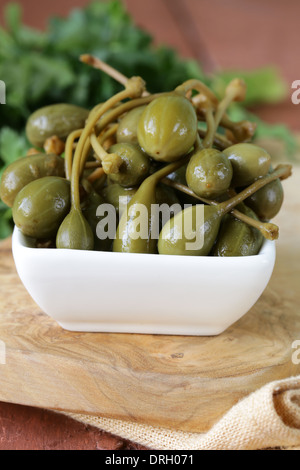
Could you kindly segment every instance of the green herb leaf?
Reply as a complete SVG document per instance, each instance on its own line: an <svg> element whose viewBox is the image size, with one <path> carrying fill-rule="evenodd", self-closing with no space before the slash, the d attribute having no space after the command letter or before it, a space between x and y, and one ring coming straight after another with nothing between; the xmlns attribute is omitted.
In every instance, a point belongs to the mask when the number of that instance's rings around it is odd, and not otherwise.
<svg viewBox="0 0 300 470"><path fill-rule="evenodd" d="M264 67L256 70L247 71L237 70L220 72L212 81L211 85L218 96L223 96L226 87L231 80L237 77L242 78L245 82L247 86L247 92L246 97L243 103L244 106L249 106L266 103L268 104L272 103L276 103L286 98L288 90L287 85L280 75L278 71L275 67Z"/></svg>
<svg viewBox="0 0 300 470"><path fill-rule="evenodd" d="M12 129L8 127L3 127L0 132L0 152L1 158L5 165L9 165L21 157L26 155L26 153L30 146L24 134L19 134Z"/></svg>
<svg viewBox="0 0 300 470"><path fill-rule="evenodd" d="M10 209L0 200L0 239L4 239L10 236L12 232L13 227L12 220L12 210Z"/></svg>
<svg viewBox="0 0 300 470"><path fill-rule="evenodd" d="M22 10L20 4L12 2L11 2L7 4L7 5L4 12L5 22L8 29L12 34L12 35L17 36L19 30L21 26L22 14Z"/></svg>

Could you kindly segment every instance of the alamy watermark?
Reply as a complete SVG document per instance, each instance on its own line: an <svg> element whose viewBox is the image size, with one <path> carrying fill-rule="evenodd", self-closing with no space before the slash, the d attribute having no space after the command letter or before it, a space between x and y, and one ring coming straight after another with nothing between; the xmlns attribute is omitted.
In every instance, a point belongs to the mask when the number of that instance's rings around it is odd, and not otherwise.
<svg viewBox="0 0 300 470"><path fill-rule="evenodd" d="M292 344L292 349L296 349L295 350L292 355L292 363L295 365L299 365L300 363L300 340L295 340Z"/></svg>
<svg viewBox="0 0 300 470"><path fill-rule="evenodd" d="M291 96L291 99L292 103L296 105L300 104L300 80L294 80L292 83L291 88L296 91L294 91Z"/></svg>
<svg viewBox="0 0 300 470"><path fill-rule="evenodd" d="M6 346L4 342L5 341L0 340L0 365L5 365L6 363Z"/></svg>
<svg viewBox="0 0 300 470"><path fill-rule="evenodd" d="M6 87L5 83L1 80L0 81L0 104L6 104Z"/></svg>
<svg viewBox="0 0 300 470"><path fill-rule="evenodd" d="M195 228L204 227L204 205L191 206L190 204L184 205L184 211L179 203L175 203L170 206L166 203L160 204L151 204L150 213L148 207L144 204L140 203L136 203L128 207L128 202L127 197L120 196L119 199L119 215L120 219L119 228L119 233L125 234L133 240L142 239L147 240L149 237L149 228L151 231L151 239L158 240L161 232L161 228L167 223L172 216L177 217L176 222L176 229L174 229L174 236L178 239L186 241L185 246L185 250L198 250L202 248L204 243L204 231ZM116 238L117 212L114 205L107 203L103 203L97 207L96 215L99 219L96 230L97 237L101 240ZM125 211L127 215L126 219L121 217ZM131 224L126 223L130 218Z"/></svg>

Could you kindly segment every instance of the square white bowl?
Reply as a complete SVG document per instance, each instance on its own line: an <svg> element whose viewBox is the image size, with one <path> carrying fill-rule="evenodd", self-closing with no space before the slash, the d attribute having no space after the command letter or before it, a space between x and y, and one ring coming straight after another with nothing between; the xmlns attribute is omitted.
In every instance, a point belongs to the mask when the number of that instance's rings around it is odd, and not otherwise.
<svg viewBox="0 0 300 470"><path fill-rule="evenodd" d="M37 305L63 328L71 331L131 333L176 335L195 335L199 336L218 335L243 316L257 301L266 287L272 274L276 257L275 242L265 241L258 255L242 257L203 257L137 254L34 248L32 240L23 236L19 229L14 228L12 247L16 268L23 284Z"/></svg>

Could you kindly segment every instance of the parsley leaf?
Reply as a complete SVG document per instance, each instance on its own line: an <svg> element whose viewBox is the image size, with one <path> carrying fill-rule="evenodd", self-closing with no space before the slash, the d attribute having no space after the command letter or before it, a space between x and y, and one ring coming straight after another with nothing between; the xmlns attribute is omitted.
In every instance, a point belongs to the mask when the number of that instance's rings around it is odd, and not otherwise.
<svg viewBox="0 0 300 470"><path fill-rule="evenodd" d="M4 165L8 165L12 163L21 157L26 155L27 151L30 147L24 133L20 134L8 127L3 127L0 132L0 154Z"/></svg>

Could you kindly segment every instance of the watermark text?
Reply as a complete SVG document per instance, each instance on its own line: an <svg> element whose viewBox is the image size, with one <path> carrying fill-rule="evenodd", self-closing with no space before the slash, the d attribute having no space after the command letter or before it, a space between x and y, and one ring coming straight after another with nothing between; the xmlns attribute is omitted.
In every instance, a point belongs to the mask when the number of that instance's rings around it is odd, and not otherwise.
<svg viewBox="0 0 300 470"><path fill-rule="evenodd" d="M116 238L116 229L118 216L120 218L119 229L119 233L126 234L126 238L130 238L133 240L141 239L148 240L150 235L152 240L158 240L162 229L172 217L176 218L176 229L172 229L177 240L186 240L185 246L186 250L198 250L202 248L204 243L204 235L203 230L197 229L204 226L204 206L200 204L196 206L184 205L184 211L178 202L171 205L166 203L158 204L152 204L149 209L145 204L137 203L129 205L126 197L119 197L119 216L114 205L105 202L97 207L96 215L99 220L96 229L97 237L101 240L109 239L111 240ZM127 217L122 217L125 211Z"/></svg>
<svg viewBox="0 0 300 470"><path fill-rule="evenodd" d="M300 80L296 80L292 82L291 88L296 91L294 91L291 96L291 100L293 104L298 105L300 102Z"/></svg>
<svg viewBox="0 0 300 470"><path fill-rule="evenodd" d="M6 87L5 83L1 80L0 81L0 104L6 104Z"/></svg>
<svg viewBox="0 0 300 470"><path fill-rule="evenodd" d="M0 340L0 365L5 365L6 363L6 346L4 342L5 341Z"/></svg>
<svg viewBox="0 0 300 470"><path fill-rule="evenodd" d="M292 349L296 349L295 350L292 355L292 361L294 365L299 365L300 363L300 340L295 340L292 344Z"/></svg>

